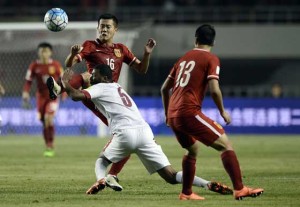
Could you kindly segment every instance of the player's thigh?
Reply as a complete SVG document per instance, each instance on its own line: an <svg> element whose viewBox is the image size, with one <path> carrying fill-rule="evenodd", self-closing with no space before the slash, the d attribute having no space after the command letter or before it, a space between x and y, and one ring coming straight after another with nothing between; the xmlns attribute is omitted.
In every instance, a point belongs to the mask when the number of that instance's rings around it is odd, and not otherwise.
<svg viewBox="0 0 300 207"><path fill-rule="evenodd" d="M182 132L191 136L195 139L199 141L208 146L211 146L221 135L225 133L225 132L221 125L211 119L200 112L199 112L193 116L177 118L177 125L179 125Z"/></svg>
<svg viewBox="0 0 300 207"><path fill-rule="evenodd" d="M137 149L136 148L136 153L139 158L149 173L150 174L152 174L165 167L170 165L170 163L168 159L164 153L160 145L158 145L154 139L153 134L149 126L149 129L145 128L143 129L143 133L141 133L140 139L145 141L141 143L140 143Z"/></svg>
<svg viewBox="0 0 300 207"><path fill-rule="evenodd" d="M103 149L101 154L102 154L109 160L114 163L118 162L132 153L135 147L134 145L134 141L132 141L131 137L132 133L128 133L127 130L118 130L118 132L114 134L112 138L106 145Z"/></svg>
<svg viewBox="0 0 300 207"><path fill-rule="evenodd" d="M173 131L175 135L177 140L183 149L184 148L188 148L192 146L196 141L196 139L195 139L190 135L183 130L185 123L183 126L180 119L178 118L170 118L168 122Z"/></svg>
<svg viewBox="0 0 300 207"><path fill-rule="evenodd" d="M47 99L37 96L36 98L36 102L38 115L38 119L42 121L43 123L44 121L44 116L46 112L47 100Z"/></svg>

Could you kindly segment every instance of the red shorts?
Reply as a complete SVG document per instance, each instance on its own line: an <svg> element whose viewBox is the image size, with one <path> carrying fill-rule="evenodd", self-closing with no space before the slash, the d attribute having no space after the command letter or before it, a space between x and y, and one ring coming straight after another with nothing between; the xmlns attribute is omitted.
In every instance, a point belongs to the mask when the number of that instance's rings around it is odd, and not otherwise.
<svg viewBox="0 0 300 207"><path fill-rule="evenodd" d="M225 132L221 125L207 117L203 113L199 112L193 116L185 117L176 117L168 119L168 123L174 132L178 141L183 148L191 147L197 140L210 147L221 135L225 133Z"/></svg>
<svg viewBox="0 0 300 207"><path fill-rule="evenodd" d="M59 103L59 99L54 100L48 99L50 98L37 97L37 103L38 115L40 120L43 121L45 117L45 114L49 114L54 115L58 109Z"/></svg>

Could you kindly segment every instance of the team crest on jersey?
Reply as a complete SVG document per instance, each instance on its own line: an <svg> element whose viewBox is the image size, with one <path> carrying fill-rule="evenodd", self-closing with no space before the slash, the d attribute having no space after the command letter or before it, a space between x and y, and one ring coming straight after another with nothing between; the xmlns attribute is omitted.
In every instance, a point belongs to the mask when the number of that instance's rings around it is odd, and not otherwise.
<svg viewBox="0 0 300 207"><path fill-rule="evenodd" d="M223 129L223 127L219 124L217 122L213 122L219 129Z"/></svg>
<svg viewBox="0 0 300 207"><path fill-rule="evenodd" d="M55 67L53 66L49 66L48 69L49 74L51 75L55 74Z"/></svg>
<svg viewBox="0 0 300 207"><path fill-rule="evenodd" d="M122 56L121 51L120 49L114 49L114 53L116 57L120 58Z"/></svg>

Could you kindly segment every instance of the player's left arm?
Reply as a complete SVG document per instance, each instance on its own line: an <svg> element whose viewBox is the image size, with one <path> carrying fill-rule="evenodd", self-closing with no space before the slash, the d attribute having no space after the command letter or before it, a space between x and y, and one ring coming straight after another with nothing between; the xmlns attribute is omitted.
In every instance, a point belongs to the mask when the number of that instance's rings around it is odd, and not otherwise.
<svg viewBox="0 0 300 207"><path fill-rule="evenodd" d="M167 115L169 103L170 95L170 91L172 88L174 84L174 80L173 78L169 76L165 81L162 86L161 89L161 91L162 101L165 113L166 121L166 125L167 123Z"/></svg>
<svg viewBox="0 0 300 207"><path fill-rule="evenodd" d="M144 54L142 59L141 61L137 59L134 62L131 66L138 72L142 74L146 74L148 70L150 59L151 53L152 53L154 48L156 45L156 41L154 39L150 38L145 46L144 50Z"/></svg>
<svg viewBox="0 0 300 207"><path fill-rule="evenodd" d="M78 90L72 87L69 83L70 79L71 80L73 73L71 70L67 69L64 73L62 77L62 80L65 90L70 97L71 97L73 101L81 101L86 100L86 95L80 90Z"/></svg>

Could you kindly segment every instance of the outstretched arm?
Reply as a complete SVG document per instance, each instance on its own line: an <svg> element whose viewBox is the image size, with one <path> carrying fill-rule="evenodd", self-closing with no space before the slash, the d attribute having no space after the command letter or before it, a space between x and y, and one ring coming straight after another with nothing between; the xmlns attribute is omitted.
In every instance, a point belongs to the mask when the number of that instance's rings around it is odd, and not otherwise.
<svg viewBox="0 0 300 207"><path fill-rule="evenodd" d="M146 74L148 70L150 58L151 54L153 50L156 45L156 41L154 39L150 38L145 46L144 51L144 55L142 61L138 60L135 61L132 66L137 72L144 74Z"/></svg>
<svg viewBox="0 0 300 207"><path fill-rule="evenodd" d="M170 93L171 88L172 88L174 83L174 79L173 79L169 77L168 77L163 84L161 88L161 93L163 105L165 113L166 120L167 122L167 115L169 103Z"/></svg>
<svg viewBox="0 0 300 207"><path fill-rule="evenodd" d="M211 95L211 96L219 111L221 116L222 116L227 125L230 124L231 120L231 119L228 113L225 111L223 103L222 93L220 89L218 80L214 79L210 79L208 83L209 84L209 88Z"/></svg>
<svg viewBox="0 0 300 207"><path fill-rule="evenodd" d="M77 44L78 45L74 45L71 47L71 51L70 53L67 57L65 61L65 66L67 67L71 67L77 63L78 61L78 59L76 55L80 53L82 49L83 49L81 45Z"/></svg>
<svg viewBox="0 0 300 207"><path fill-rule="evenodd" d="M78 90L74 88L69 84L69 80L71 80L73 73L71 70L67 69L64 73L62 77L62 80L65 90L70 97L75 101L79 101L86 100L86 97L84 93L80 90Z"/></svg>
<svg viewBox="0 0 300 207"><path fill-rule="evenodd" d="M5 94L5 90L0 81L0 96Z"/></svg>

